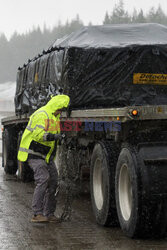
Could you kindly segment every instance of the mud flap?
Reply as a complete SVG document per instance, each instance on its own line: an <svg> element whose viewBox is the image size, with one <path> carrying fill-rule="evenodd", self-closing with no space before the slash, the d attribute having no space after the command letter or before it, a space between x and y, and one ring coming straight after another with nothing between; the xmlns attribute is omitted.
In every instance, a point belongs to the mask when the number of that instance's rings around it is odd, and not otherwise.
<svg viewBox="0 0 167 250"><path fill-rule="evenodd" d="M16 174L17 168L17 135L16 131L12 128L7 128L9 129L5 129L2 134L2 165L4 168L4 172L5 170L6 174L10 174L12 175Z"/></svg>
<svg viewBox="0 0 167 250"><path fill-rule="evenodd" d="M139 144L137 148L139 160L141 161L141 176L143 191L143 195L146 197L151 197L157 199L157 198L166 197L167 195L167 184L166 186L167 178L167 143L147 143L143 144Z"/></svg>

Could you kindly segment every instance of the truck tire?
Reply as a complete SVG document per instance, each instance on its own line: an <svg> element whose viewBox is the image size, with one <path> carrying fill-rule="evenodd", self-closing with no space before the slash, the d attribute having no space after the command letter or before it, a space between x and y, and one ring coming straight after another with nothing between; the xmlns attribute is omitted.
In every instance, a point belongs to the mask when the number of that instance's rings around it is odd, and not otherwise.
<svg viewBox="0 0 167 250"><path fill-rule="evenodd" d="M2 134L2 165L6 174L8 174L15 175L17 170L17 149L17 141L16 134L14 130L15 129L5 129Z"/></svg>
<svg viewBox="0 0 167 250"><path fill-rule="evenodd" d="M115 168L117 160L117 155L118 155L117 151L113 152L115 148L111 142L107 141L101 141L96 144L94 148L91 160L90 177L90 186L91 198L93 210L97 223L104 226L116 226L118 223L115 200Z"/></svg>
<svg viewBox="0 0 167 250"><path fill-rule="evenodd" d="M149 238L147 237L161 238L165 236L166 229L167 215L167 205L166 200L157 197L147 196L147 190L143 188L144 184L143 180L147 181L147 178L141 178L144 174L145 169L142 169L142 164L138 158L138 154L134 147L129 145L125 145L121 151L118 160L116 168L115 189L117 212L121 228L128 237L135 238Z"/></svg>
<svg viewBox="0 0 167 250"><path fill-rule="evenodd" d="M33 171L28 164L27 160L26 162L22 162L18 160L17 161L17 166L18 170L17 175L18 180L22 181L23 182L29 182L33 181L34 177L33 176ZM18 138L17 148L19 149L19 147L22 135L22 132L20 132Z"/></svg>

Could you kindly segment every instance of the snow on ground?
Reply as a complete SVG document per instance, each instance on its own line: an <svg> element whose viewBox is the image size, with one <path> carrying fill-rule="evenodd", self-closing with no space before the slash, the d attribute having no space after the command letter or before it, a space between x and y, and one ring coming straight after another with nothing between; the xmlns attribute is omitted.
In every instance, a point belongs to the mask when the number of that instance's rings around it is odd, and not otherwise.
<svg viewBox="0 0 167 250"><path fill-rule="evenodd" d="M14 112L14 98L15 94L16 84L15 82L7 82L5 83L0 83L0 113L1 111L5 112L12 111Z"/></svg>
<svg viewBox="0 0 167 250"><path fill-rule="evenodd" d="M14 115L14 109L15 111L14 103L14 99L16 87L16 83L14 82L7 82L5 83L0 83L0 153L2 152L1 149L2 151L1 137L2 139L1 130L2 126L1 125L1 119L8 116Z"/></svg>
<svg viewBox="0 0 167 250"><path fill-rule="evenodd" d="M14 82L7 82L5 83L0 83L0 100L3 101L1 100L8 101L13 101L15 93L16 87L16 83Z"/></svg>

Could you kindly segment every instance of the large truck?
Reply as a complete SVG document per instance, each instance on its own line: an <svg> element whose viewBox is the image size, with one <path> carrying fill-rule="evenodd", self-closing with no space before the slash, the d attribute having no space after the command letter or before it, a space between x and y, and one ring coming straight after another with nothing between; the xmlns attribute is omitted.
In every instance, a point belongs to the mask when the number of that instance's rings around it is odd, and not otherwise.
<svg viewBox="0 0 167 250"><path fill-rule="evenodd" d="M46 50L18 69L15 99L15 116L2 119L3 131L3 168L7 174L14 174L18 171L20 178L25 179L30 173L27 163L17 162L17 151L21 136L26 126L30 115L49 100L50 96L62 93L70 96L70 105L67 111L62 114L61 121L61 130L66 133L68 145L63 146L68 151L70 142L70 150L73 159L80 159L76 161L77 168L82 170L82 166L87 166L90 170L90 189L93 212L98 224L105 226L114 226L119 224L126 235L132 238L139 237L165 237L167 221L167 94L167 27L159 24L124 24L120 25L110 25L85 27L70 35L57 40ZM55 124L50 124L52 129Z"/></svg>

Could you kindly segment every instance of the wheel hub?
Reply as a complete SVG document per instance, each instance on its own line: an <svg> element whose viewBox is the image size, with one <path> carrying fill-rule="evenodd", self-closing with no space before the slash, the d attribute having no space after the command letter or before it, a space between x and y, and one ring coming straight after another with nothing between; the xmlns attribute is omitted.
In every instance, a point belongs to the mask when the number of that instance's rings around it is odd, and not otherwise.
<svg viewBox="0 0 167 250"><path fill-rule="evenodd" d="M132 184L131 184L129 172L128 167L126 164L123 164L120 170L119 181L119 202L122 215L125 220L128 221L131 215L132 207Z"/></svg>
<svg viewBox="0 0 167 250"><path fill-rule="evenodd" d="M102 167L102 163L100 159L98 159L100 158L96 159L94 167L93 176L93 190L94 198L96 205L99 211L100 209L101 211L103 204L104 200L103 193L103 180Z"/></svg>

